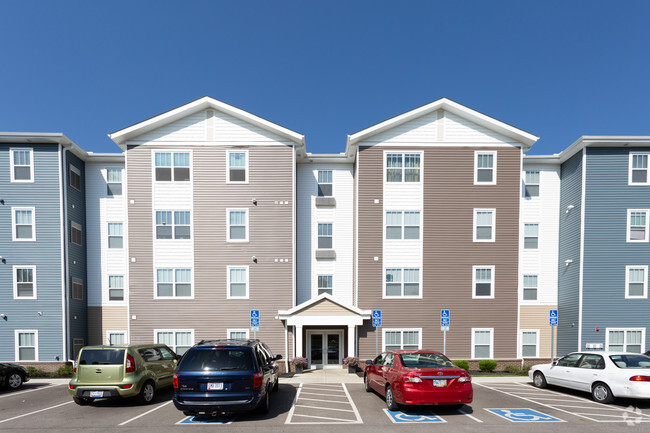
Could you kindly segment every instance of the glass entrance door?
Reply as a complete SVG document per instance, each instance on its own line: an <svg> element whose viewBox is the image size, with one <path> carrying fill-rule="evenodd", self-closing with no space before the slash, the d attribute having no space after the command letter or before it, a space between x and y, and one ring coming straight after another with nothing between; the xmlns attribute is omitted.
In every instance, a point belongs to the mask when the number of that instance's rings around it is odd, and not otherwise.
<svg viewBox="0 0 650 433"><path fill-rule="evenodd" d="M341 343L340 335L335 333L336 334L327 333L327 365L337 365L341 363L340 358L340 341Z"/></svg>
<svg viewBox="0 0 650 433"><path fill-rule="evenodd" d="M317 368L316 366L323 366L323 334L311 334L310 343L310 355L309 362L312 364L312 368Z"/></svg>
<svg viewBox="0 0 650 433"><path fill-rule="evenodd" d="M341 365L342 361L342 353L343 335L342 331L313 331L309 330L307 334L308 338L309 358L309 368L327 368Z"/></svg>

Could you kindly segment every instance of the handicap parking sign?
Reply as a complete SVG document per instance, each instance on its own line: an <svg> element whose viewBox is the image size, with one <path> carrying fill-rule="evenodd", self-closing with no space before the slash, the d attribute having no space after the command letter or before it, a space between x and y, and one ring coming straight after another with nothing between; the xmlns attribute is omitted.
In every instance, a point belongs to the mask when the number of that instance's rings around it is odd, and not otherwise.
<svg viewBox="0 0 650 433"><path fill-rule="evenodd" d="M562 420L551 416L535 410L527 408L519 408L515 409L486 409L486 410L495 414L512 422L565 422Z"/></svg>
<svg viewBox="0 0 650 433"><path fill-rule="evenodd" d="M387 409L383 409L384 411L393 423L440 423L447 422L438 416L431 413L427 411L391 411Z"/></svg>
<svg viewBox="0 0 650 433"><path fill-rule="evenodd" d="M199 416L189 416L176 423L178 425L201 425L218 424L225 425L230 424L234 421L234 416L221 417Z"/></svg>

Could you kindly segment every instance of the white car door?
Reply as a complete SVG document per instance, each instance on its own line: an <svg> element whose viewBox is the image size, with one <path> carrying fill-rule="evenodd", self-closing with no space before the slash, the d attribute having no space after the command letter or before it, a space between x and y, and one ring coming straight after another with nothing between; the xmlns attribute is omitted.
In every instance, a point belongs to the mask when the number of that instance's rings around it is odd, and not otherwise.
<svg viewBox="0 0 650 433"><path fill-rule="evenodd" d="M551 384L571 388L575 388L578 386L575 378L575 372L577 369L578 362L583 355L579 353L570 354L558 360L556 364L550 367L546 379L548 384Z"/></svg>
<svg viewBox="0 0 650 433"><path fill-rule="evenodd" d="M604 380L605 372L605 362L602 356L594 354L590 355L586 354L582 358L576 368L572 370L572 378L574 381L576 389L589 392L591 391L591 384L598 380Z"/></svg>

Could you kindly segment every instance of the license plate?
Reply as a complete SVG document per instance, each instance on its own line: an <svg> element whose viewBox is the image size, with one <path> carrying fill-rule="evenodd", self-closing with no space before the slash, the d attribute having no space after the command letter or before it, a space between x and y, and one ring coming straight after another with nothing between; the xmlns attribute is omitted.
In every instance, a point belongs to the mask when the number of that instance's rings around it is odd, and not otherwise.
<svg viewBox="0 0 650 433"><path fill-rule="evenodd" d="M103 397L103 391L90 391L90 397L93 398L99 398Z"/></svg>
<svg viewBox="0 0 650 433"><path fill-rule="evenodd" d="M432 380L432 385L435 387L446 387L447 385L447 380Z"/></svg>
<svg viewBox="0 0 650 433"><path fill-rule="evenodd" d="M207 383L207 389L210 390L223 390L224 385L222 382L218 382L216 383Z"/></svg>

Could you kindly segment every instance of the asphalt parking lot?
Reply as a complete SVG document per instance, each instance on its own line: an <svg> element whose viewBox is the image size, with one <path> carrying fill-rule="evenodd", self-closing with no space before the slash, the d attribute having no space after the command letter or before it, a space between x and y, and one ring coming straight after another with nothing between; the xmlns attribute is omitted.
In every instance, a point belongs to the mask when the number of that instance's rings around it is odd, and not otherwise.
<svg viewBox="0 0 650 433"><path fill-rule="evenodd" d="M271 411L267 415L245 414L231 417L196 419L185 416L172 405L172 390L160 392L150 406L139 406L129 401L96 400L92 406L77 406L67 392L67 382L62 380L47 382L34 379L18 391L0 390L0 431L48 431L119 432L131 431L152 432L204 431L226 428L230 431L302 431L308 430L328 432L339 426L351 431L421 430L433 428L448 431L456 430L520 431L524 428L531 431L548 432L549 429L568 428L572 431L609 432L614 428L624 428L630 431L647 431L650 426L650 401L618 400L610 406L593 402L588 394L569 391L559 388L537 389L526 379L491 378L487 381L477 378L474 382L474 402L458 410L420 407L407 411L391 413L387 410L383 399L374 393L366 393L361 383L281 383L278 392L272 395Z"/></svg>

